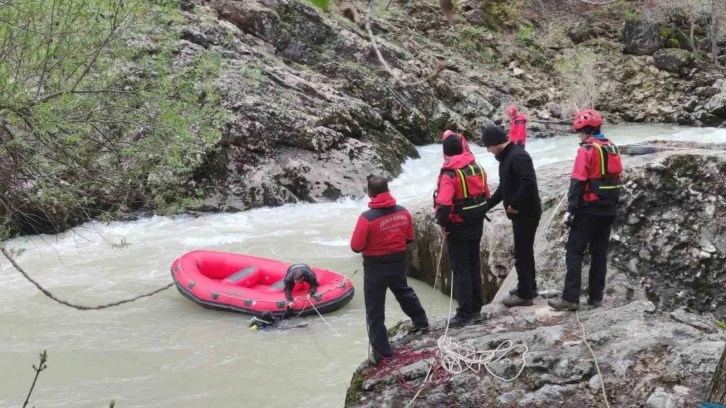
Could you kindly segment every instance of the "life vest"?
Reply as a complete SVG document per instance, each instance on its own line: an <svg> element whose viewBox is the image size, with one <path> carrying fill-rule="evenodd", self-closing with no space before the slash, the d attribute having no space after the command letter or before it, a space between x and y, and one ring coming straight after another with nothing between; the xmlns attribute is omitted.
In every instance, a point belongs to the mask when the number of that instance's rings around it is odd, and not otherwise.
<svg viewBox="0 0 726 408"><path fill-rule="evenodd" d="M591 177L587 180L583 198L585 202L606 206L614 205L618 205L622 183L622 175L623 167L619 148L609 140L605 139L594 139L594 142L580 144L583 146L588 146L595 149L595 153L592 157L592 165L598 167L598 177Z"/></svg>
<svg viewBox="0 0 726 408"><path fill-rule="evenodd" d="M485 169L478 163L476 162L459 169L442 169L439 177L447 175L457 180L461 190L461 195L455 194L453 201L454 207L451 214L457 215L465 221L479 221L484 219L488 210L487 203L487 175ZM438 194L438 187L434 194L434 203Z"/></svg>

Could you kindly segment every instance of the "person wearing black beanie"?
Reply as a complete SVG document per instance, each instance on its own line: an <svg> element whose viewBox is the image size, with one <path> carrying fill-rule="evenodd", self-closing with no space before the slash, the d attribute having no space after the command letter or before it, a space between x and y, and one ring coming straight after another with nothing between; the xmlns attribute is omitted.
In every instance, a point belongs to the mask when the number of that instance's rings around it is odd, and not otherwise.
<svg viewBox="0 0 726 408"><path fill-rule="evenodd" d="M534 242L542 211L535 172L531 156L521 147L508 141L508 137L501 128L494 126L486 126L482 133L482 142L489 152L494 154L499 163L499 186L488 201L488 208L490 209L502 202L508 218L512 221L514 240L515 264L519 282L517 288L509 292L509 298L503 300L503 304L508 307L533 305L533 298L538 295L537 290L534 255Z"/></svg>
<svg viewBox="0 0 726 408"><path fill-rule="evenodd" d="M485 147L489 148L489 147L501 145L506 143L509 141L507 136L502 129L496 126L488 126L483 129L482 135L482 142Z"/></svg>

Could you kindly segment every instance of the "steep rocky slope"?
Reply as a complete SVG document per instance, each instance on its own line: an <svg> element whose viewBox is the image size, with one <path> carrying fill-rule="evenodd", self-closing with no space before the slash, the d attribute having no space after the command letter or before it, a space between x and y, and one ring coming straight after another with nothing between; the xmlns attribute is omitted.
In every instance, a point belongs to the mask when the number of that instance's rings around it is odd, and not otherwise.
<svg viewBox="0 0 726 408"><path fill-rule="evenodd" d="M236 210L288 202L325 200L362 193L366 174L397 175L402 161L417 154L413 146L433 143L444 128L454 128L472 137L487 123L503 123L503 106L518 102L531 117L531 137L544 137L565 132L571 108L562 71L552 70L556 61L564 63L584 51L600 55L597 78L606 78L597 107L614 113L609 120L663 121L712 124L725 117L716 105L705 108L723 89L722 77L694 70L682 78L649 65L647 57L621 54L622 27L617 21L589 31L588 38L575 44L562 29L568 26L543 14L539 30L549 34L541 40L516 41L509 30L498 32L484 28L476 18L480 6L473 2L462 3L458 30L452 37L437 7L427 3L393 2L387 9L382 1L375 3L372 26L384 58L405 81L419 80L430 73L438 61L445 61L446 69L429 83L403 89L383 70L365 31L337 13L324 13L302 0L200 1L183 3L188 24L179 43L178 63L206 48L222 55L225 67L216 83L229 114L218 149L197 172L198 180L209 189L208 197L198 210ZM682 100L698 86L704 89L688 104ZM697 110L702 116L690 115Z"/></svg>
<svg viewBox="0 0 726 408"><path fill-rule="evenodd" d="M597 357L601 375L597 371L594 360L582 339L582 332L574 314L552 311L543 300L538 300L533 308L508 310L498 304L486 305L482 312L488 317L483 323L459 329L450 329L448 335L479 350L493 350L506 340L529 347L525 357L527 364L520 377L512 383L495 380L483 367L479 373L469 372L453 375L442 385L427 388L415 399L415 406L426 407L452 406L457 407L485 406L490 407L561 407L572 408L604 406L600 382L603 378L610 404L614 407L636 406L685 408L697 406L705 394L726 342L726 331L718 328L711 317L702 317L681 309L669 314L657 312L653 303L637 295L630 300L620 299L604 308L580 311L580 318L587 332L587 338ZM415 395L402 388L394 374L371 379L369 363L364 363L354 374L346 399L346 407L403 407L413 399ZM445 319L433 318L431 334L421 337L411 336L405 326L396 327L392 332L397 347L406 346L416 351L436 349L436 341L445 331ZM505 378L514 377L522 365L522 355L520 350L489 366L494 373ZM402 367L399 372L413 388L420 385L427 373L431 359Z"/></svg>

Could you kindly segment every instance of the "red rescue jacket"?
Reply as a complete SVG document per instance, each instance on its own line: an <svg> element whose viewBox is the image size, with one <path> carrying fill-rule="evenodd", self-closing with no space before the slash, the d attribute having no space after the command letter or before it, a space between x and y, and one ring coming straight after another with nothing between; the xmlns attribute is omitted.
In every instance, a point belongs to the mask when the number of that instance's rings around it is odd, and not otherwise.
<svg viewBox="0 0 726 408"><path fill-rule="evenodd" d="M525 115L521 114L514 119L510 121L509 136L509 141L513 143L517 144L521 146L525 146L527 137L527 133L526 126L527 119Z"/></svg>
<svg viewBox="0 0 726 408"><path fill-rule="evenodd" d="M397 204L395 199L389 191L372 198L368 205L370 209L360 215L351 239L350 245L352 250L357 253L363 252L364 265L381 262L388 262L405 261L406 245L414 240L414 231L412 218L408 210Z"/></svg>
<svg viewBox="0 0 726 408"><path fill-rule="evenodd" d="M618 204L621 187L623 166L618 147L609 140L590 137L579 147L573 169L568 197L568 211L573 212L579 209L583 211L597 215L614 215Z"/></svg>
<svg viewBox="0 0 726 408"><path fill-rule="evenodd" d="M457 223L464 223L466 216L462 217L463 213L467 211L469 207L483 203L490 198L486 172L478 163L466 144L464 137L460 135L464 148L464 153L446 158L440 173L436 190L434 194L434 202L437 218L440 224L444 226L449 222ZM486 213L487 207L482 211Z"/></svg>

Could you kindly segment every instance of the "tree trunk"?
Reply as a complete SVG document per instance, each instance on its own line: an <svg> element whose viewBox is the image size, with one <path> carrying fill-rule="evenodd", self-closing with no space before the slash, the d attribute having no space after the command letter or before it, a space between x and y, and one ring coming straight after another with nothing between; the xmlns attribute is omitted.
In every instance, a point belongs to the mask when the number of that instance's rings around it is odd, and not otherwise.
<svg viewBox="0 0 726 408"><path fill-rule="evenodd" d="M726 404L726 348L724 348L719 364L717 367L705 401L722 404Z"/></svg>

